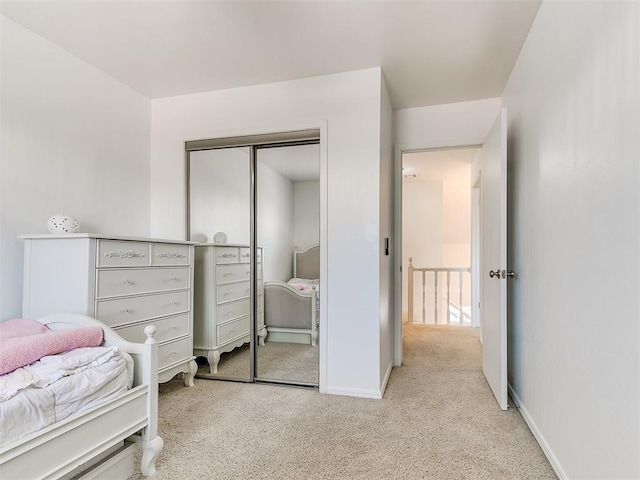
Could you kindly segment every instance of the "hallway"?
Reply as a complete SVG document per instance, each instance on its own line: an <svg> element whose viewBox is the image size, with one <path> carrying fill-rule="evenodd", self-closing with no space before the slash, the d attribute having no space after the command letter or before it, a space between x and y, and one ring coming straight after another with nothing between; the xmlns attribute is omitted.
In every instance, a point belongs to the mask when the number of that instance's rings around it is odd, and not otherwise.
<svg viewBox="0 0 640 480"><path fill-rule="evenodd" d="M403 407L416 412L424 440L422 451L431 472L435 465L442 465L444 471L431 473L424 478L490 478L494 479L531 478L557 478L518 410L510 400L509 411L501 411L492 394L482 372L482 352L477 330L468 327L403 324L404 338L404 366L393 371L384 400L402 402Z"/></svg>
<svg viewBox="0 0 640 480"><path fill-rule="evenodd" d="M158 480L169 479L367 479L552 479L557 478L516 408L500 411L483 377L480 365L481 350L475 331L469 328L405 324L405 364L393 371L383 400L321 395L313 390L263 385L197 380L194 387L186 389L178 379L160 385L160 433L165 441L165 448L158 461Z"/></svg>

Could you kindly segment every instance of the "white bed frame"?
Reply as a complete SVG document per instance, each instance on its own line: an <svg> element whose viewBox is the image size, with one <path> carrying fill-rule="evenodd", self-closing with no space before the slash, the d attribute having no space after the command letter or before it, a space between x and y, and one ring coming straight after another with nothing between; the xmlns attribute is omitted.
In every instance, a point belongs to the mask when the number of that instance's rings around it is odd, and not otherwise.
<svg viewBox="0 0 640 480"><path fill-rule="evenodd" d="M269 327L267 324L267 341L278 342L309 344L316 347L318 335L317 327L318 323L318 300L315 288L313 292L302 292L292 287L285 282L275 281L271 281L264 284L265 296L268 289L283 289L289 292L290 295L304 299L311 298L309 328L299 328ZM293 260L293 265L294 277L313 279L319 278L319 245L316 244L302 250L294 249ZM313 265L310 270L308 266L310 262Z"/></svg>
<svg viewBox="0 0 640 480"><path fill-rule="evenodd" d="M145 343L132 343L123 339L107 326L94 319L79 314L54 314L36 320L53 330L59 330L98 325L104 329L104 346L116 346L133 357L135 366L133 388L115 398L95 407L73 415L62 421L43 429L15 442L0 448L0 479L57 479L89 467L98 459L104 462L105 455L114 450L126 439L140 443L143 452L140 470L145 477L156 474L155 461L163 447L163 440L158 434L158 390L157 343L153 337L156 330L154 326L146 326L145 331L147 338Z"/></svg>

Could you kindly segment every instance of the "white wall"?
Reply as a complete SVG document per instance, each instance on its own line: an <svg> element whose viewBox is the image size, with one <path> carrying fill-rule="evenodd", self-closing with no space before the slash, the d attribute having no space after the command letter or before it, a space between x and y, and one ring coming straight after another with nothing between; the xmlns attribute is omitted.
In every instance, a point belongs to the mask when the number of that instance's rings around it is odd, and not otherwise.
<svg viewBox="0 0 640 480"><path fill-rule="evenodd" d="M403 259L404 266L403 273L402 305L403 311L408 311L408 266L409 258L413 258L413 265L417 268L441 266L443 251L443 183L439 181L426 181L422 182L403 182L403 213L402 217L403 231L402 241ZM414 321L422 323L422 296L414 294ZM433 275L427 275L427 283L429 291L433 292ZM414 274L414 282L421 282L419 274Z"/></svg>
<svg viewBox="0 0 640 480"><path fill-rule="evenodd" d="M326 255L327 274L321 280L321 366L320 389L327 392L366 396L380 396L380 194L381 104L382 76L379 68L286 82L153 100L152 105L151 168L151 230L154 235L180 239L184 230L184 178L183 153L185 140L220 137L327 126L321 143L321 159L326 157L326 182L331 192L325 197L321 189L321 199L326 202L326 228L321 243Z"/></svg>
<svg viewBox="0 0 640 480"><path fill-rule="evenodd" d="M141 95L53 44L6 18L1 17L1 122L0 235L0 320L21 315L23 244L16 237L23 233L47 233L46 220L55 213L66 213L79 219L81 231L121 235L148 236L150 228L149 181L150 169L150 101Z"/></svg>
<svg viewBox="0 0 640 480"><path fill-rule="evenodd" d="M525 415L562 478L640 478L639 305L639 130L639 4L635 2L543 2L504 93L504 104L509 108L509 220L509 263L519 276L510 286L509 380Z"/></svg>
<svg viewBox="0 0 640 480"><path fill-rule="evenodd" d="M213 242L213 236L219 231L227 234L227 243L248 245L250 241L250 170L249 151L248 147L195 151L190 153L190 191L190 240L204 242Z"/></svg>
<svg viewBox="0 0 640 480"><path fill-rule="evenodd" d="M318 181L293 182L293 243L298 249L303 249L320 242L320 185Z"/></svg>
<svg viewBox="0 0 640 480"><path fill-rule="evenodd" d="M293 183L287 178L260 162L258 155L257 169L257 180L258 184L257 199L257 233L258 245L263 246L263 257L264 281L287 281L293 276Z"/></svg>
<svg viewBox="0 0 640 480"><path fill-rule="evenodd" d="M442 265L452 267L470 267L471 239L471 190L469 169L454 179L444 181L442 185L442 206L443 210L442 239L443 246L442 259Z"/></svg>

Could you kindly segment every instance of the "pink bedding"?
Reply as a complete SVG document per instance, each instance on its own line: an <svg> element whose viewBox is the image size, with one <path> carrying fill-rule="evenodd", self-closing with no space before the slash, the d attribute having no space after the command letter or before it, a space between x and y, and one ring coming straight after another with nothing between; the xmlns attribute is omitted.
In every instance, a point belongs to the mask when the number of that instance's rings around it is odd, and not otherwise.
<svg viewBox="0 0 640 480"><path fill-rule="evenodd" d="M53 355L82 347L92 347L101 345L103 340L103 329L97 326L65 330L53 331L36 321L24 319L15 319L0 322L0 376L32 363L47 355Z"/></svg>
<svg viewBox="0 0 640 480"><path fill-rule="evenodd" d="M287 283L292 287L301 292L308 292L317 291L319 286L319 280L313 280L297 278L291 278Z"/></svg>

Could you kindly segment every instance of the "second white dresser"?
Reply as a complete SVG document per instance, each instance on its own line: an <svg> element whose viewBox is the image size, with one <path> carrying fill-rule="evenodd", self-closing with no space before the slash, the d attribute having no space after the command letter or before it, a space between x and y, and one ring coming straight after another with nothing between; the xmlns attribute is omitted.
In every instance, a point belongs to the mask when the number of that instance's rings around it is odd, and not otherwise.
<svg viewBox="0 0 640 480"><path fill-rule="evenodd" d="M92 234L67 234L63 235L23 235L24 242L23 318L35 318L54 313L77 313L94 317L111 327L125 339L134 342L145 342L144 327L151 324L157 328L159 381L164 383L179 373L185 373L185 385L192 386L197 367L193 353L192 316L193 267L194 251L193 243L164 240L108 236Z"/></svg>
<svg viewBox="0 0 640 480"><path fill-rule="evenodd" d="M228 352L250 341L251 306L250 301L250 248L245 245L228 245L200 244L195 247L196 268L195 275L194 312L194 354L208 359L211 374L217 373L221 353ZM257 312L258 320L257 333L262 346L267 333L264 324L262 276L262 248L257 248Z"/></svg>

